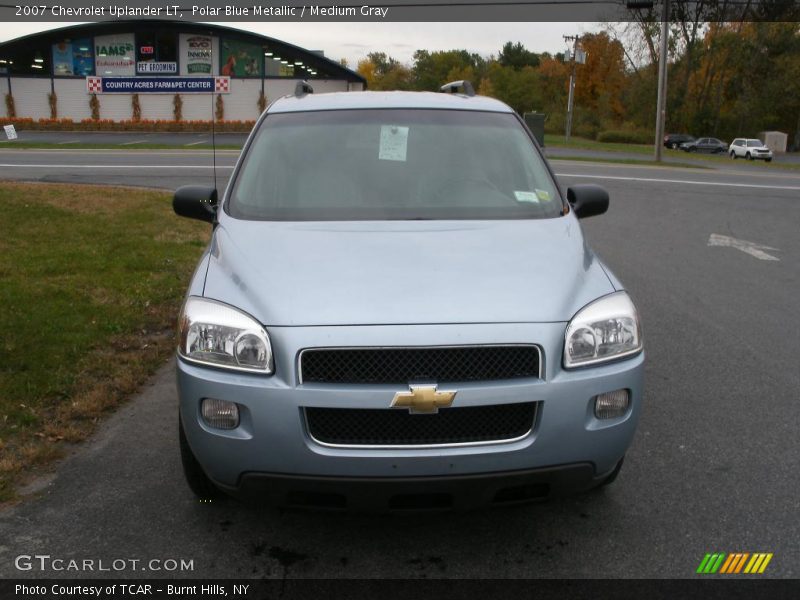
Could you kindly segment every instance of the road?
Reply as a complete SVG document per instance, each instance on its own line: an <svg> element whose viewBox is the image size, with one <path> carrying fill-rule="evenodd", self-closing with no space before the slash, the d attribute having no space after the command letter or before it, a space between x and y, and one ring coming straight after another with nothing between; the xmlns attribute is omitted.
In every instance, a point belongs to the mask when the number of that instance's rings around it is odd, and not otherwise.
<svg viewBox="0 0 800 600"><path fill-rule="evenodd" d="M542 504L463 514L399 516L330 515L245 506L232 501L200 505L182 482L177 447L175 397L172 367L167 364L142 392L103 425L97 435L39 483L40 493L0 515L0 576L87 576L76 572L18 572L13 565L14 556L37 553L70 559L193 559L194 571L180 573L123 571L116 576L295 577L691 577L706 552L774 552L766 577L800 577L800 501L797 484L800 383L797 299L800 294L800 173L675 169L553 161L561 184L596 181L610 190L610 213L583 222L592 246L627 285L643 317L647 357L645 404L639 428L618 481L606 490ZM32 151L0 154L0 178L142 184L170 188L186 182L212 181L208 153L59 153ZM218 154L220 188L237 153ZM764 260L742 249L751 248L778 260ZM720 245L709 240L738 240Z"/></svg>

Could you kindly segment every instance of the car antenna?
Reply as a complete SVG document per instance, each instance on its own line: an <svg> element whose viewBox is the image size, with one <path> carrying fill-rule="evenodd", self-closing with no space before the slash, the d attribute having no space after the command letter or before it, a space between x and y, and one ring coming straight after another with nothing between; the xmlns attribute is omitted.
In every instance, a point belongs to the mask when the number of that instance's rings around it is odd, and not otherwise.
<svg viewBox="0 0 800 600"><path fill-rule="evenodd" d="M210 94L211 102L212 137L212 162L213 184L215 191L217 188L216 159L215 132L215 123L216 119L215 108L216 80L213 76L213 65L215 64L213 55L214 37L210 32L209 37L211 41L210 47L211 63L212 67L211 71L212 75L212 93Z"/></svg>

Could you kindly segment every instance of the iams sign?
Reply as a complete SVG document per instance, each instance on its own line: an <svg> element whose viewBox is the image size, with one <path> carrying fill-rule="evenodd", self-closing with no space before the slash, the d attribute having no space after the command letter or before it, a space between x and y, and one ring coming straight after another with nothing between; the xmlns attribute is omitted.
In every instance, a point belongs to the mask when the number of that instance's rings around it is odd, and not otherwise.
<svg viewBox="0 0 800 600"><path fill-rule="evenodd" d="M124 56L134 51L133 44L127 43L105 46L96 45L96 54L99 56Z"/></svg>

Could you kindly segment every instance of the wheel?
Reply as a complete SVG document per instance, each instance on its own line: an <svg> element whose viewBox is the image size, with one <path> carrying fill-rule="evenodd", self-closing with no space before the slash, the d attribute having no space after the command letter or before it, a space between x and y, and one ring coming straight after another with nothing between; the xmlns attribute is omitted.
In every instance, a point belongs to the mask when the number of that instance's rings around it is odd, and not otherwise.
<svg viewBox="0 0 800 600"><path fill-rule="evenodd" d="M617 464L614 469L596 488L602 488L607 486L611 484L615 481L618 476L623 464L625 456L623 456Z"/></svg>
<svg viewBox="0 0 800 600"><path fill-rule="evenodd" d="M768 163L772 161L772 158L766 158L765 161L766 162Z"/></svg>
<svg viewBox="0 0 800 600"><path fill-rule="evenodd" d="M194 494L201 500L208 500L217 499L223 496L221 492L206 475L193 453L189 445L184 432L181 420L179 416L179 440L181 461L185 478L188 485Z"/></svg>
<svg viewBox="0 0 800 600"><path fill-rule="evenodd" d="M695 147L688 147L687 150L689 152L696 152L697 150L697 148Z"/></svg>
<svg viewBox="0 0 800 600"><path fill-rule="evenodd" d="M677 148L677 144L675 143L671 143L667 146L671 149L675 149Z"/></svg>
<svg viewBox="0 0 800 600"><path fill-rule="evenodd" d="M753 160L752 156L750 152L747 152L745 158L752 161Z"/></svg>
<svg viewBox="0 0 800 600"><path fill-rule="evenodd" d="M737 157L737 156L734 151L731 151L730 153L730 157L735 160Z"/></svg>

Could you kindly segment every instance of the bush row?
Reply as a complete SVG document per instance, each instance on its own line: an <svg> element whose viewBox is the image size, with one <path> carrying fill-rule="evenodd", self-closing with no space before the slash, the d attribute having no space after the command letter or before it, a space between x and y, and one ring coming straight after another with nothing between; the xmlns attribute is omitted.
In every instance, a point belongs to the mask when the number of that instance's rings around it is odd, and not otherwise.
<svg viewBox="0 0 800 600"><path fill-rule="evenodd" d="M80 121L75 121L71 119L41 119L35 120L31 118L0 118L0 126L13 125L19 130L58 131L137 131L160 132L207 132L211 130L212 120L177 121L173 120L134 120L115 121L107 119L84 119ZM254 120L243 121L239 120L231 121L217 121L214 126L218 132L249 132L255 124Z"/></svg>
<svg viewBox="0 0 800 600"><path fill-rule="evenodd" d="M599 132L596 139L600 142L612 143L649 144L653 142L653 134L647 131L637 130L608 130Z"/></svg>

